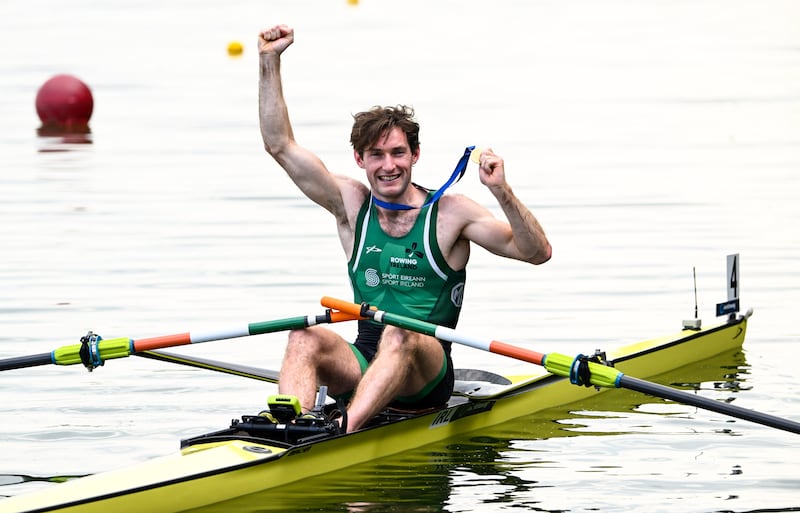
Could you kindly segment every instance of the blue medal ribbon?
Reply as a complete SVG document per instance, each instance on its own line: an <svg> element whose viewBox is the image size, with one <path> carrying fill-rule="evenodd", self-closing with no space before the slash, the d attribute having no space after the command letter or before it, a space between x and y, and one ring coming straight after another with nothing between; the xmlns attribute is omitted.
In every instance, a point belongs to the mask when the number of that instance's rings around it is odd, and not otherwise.
<svg viewBox="0 0 800 513"><path fill-rule="evenodd" d="M413 207L405 204L391 203L380 200L372 196L373 203L380 207L391 210L410 210L416 208L423 208L437 201L451 185L461 179L465 172L468 164L471 153L475 146L468 146L465 151L447 182L438 189L429 200L420 207Z"/></svg>

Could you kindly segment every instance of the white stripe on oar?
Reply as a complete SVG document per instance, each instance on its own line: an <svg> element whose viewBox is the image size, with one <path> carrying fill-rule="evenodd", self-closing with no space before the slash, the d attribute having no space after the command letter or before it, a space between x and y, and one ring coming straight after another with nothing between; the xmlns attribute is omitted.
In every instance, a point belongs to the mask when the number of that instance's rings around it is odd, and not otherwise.
<svg viewBox="0 0 800 513"><path fill-rule="evenodd" d="M194 333L190 333L190 343L200 343L218 340L242 337L251 335L249 329L247 327L243 328L209 331Z"/></svg>
<svg viewBox="0 0 800 513"><path fill-rule="evenodd" d="M441 326L436 329L436 337L441 339L482 350L491 352L491 349L493 341L489 340L482 340L474 337L470 337L459 333L455 330L451 328Z"/></svg>

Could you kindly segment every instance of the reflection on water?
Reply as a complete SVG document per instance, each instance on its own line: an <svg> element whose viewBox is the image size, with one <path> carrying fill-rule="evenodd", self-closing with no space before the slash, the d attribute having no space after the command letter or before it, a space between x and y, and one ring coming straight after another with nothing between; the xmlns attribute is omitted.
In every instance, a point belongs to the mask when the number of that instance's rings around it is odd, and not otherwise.
<svg viewBox="0 0 800 513"><path fill-rule="evenodd" d="M85 477L81 475L65 476L54 476L42 477L26 475L0 475L0 486L5 486L15 484L39 482L54 483L62 483L74 479Z"/></svg>
<svg viewBox="0 0 800 513"><path fill-rule="evenodd" d="M55 127L48 125L43 125L37 129L38 141L38 152L46 153L76 151L85 149L85 146L93 144L91 129L87 126L79 128L69 128Z"/></svg>
<svg viewBox="0 0 800 513"><path fill-rule="evenodd" d="M515 482L514 487L527 488L530 483L523 483L511 473L515 465L503 463L503 452L509 448L509 440L488 436L478 436L435 445L371 463L357 466L302 482L192 511L196 513L272 511L329 512L338 511L361 512L386 511L411 512L442 511L442 506L450 501L454 493L454 487L477 484L475 476L503 487Z"/></svg>

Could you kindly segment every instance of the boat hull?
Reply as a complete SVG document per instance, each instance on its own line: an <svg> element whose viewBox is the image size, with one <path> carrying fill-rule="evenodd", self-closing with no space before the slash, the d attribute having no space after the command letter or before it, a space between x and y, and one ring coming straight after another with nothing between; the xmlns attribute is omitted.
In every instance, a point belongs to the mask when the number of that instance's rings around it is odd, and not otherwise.
<svg viewBox="0 0 800 513"><path fill-rule="evenodd" d="M575 386L567 380L534 367L532 375L511 377L511 384L503 385L488 383L483 386L472 384L452 398L447 408L421 415L401 415L358 432L295 444L268 442L252 436L239 436L233 429L201 437L174 454L154 459L132 467L86 477L55 485L35 493L0 500L0 513L46 511L85 513L132 512L168 513L193 509L237 498L324 474L507 422L522 416L584 400L600 393L615 393L608 390ZM673 335L632 344L607 353L607 358L617 369L628 375L647 378L739 348L745 339L747 317L739 317L720 325L699 330L685 330Z"/></svg>

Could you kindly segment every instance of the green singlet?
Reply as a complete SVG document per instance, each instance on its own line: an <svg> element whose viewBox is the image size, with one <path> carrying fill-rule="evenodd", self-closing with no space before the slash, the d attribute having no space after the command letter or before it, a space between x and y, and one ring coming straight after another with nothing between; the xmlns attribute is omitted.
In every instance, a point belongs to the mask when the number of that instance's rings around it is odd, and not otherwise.
<svg viewBox="0 0 800 513"><path fill-rule="evenodd" d="M404 237L393 237L385 233L379 223L376 210L370 198L361 208L357 219L355 247L348 268L355 303L366 302L386 311L450 327L455 328L461 310L466 274L465 270L455 271L447 264L438 246L436 234L437 202L422 208L412 228Z"/></svg>

